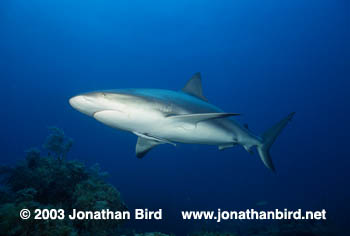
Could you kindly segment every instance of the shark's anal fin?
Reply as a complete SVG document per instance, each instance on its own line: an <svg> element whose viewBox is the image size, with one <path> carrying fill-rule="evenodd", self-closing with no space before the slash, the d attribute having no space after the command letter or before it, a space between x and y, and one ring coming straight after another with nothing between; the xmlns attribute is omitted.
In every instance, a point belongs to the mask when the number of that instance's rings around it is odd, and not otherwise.
<svg viewBox="0 0 350 236"><path fill-rule="evenodd" d="M254 154L254 153L252 149L253 146L251 145L243 145L244 148L248 153L253 154Z"/></svg>
<svg viewBox="0 0 350 236"><path fill-rule="evenodd" d="M162 144L158 142L153 140L151 140L140 137L139 136L137 141L136 148L136 155L138 158L142 158L143 157L154 147L160 144Z"/></svg>
<svg viewBox="0 0 350 236"><path fill-rule="evenodd" d="M175 122L180 122L189 123L195 125L200 122L209 120L214 119L224 118L232 116L236 116L240 114L236 113L195 113L195 114L175 115L170 116L166 119L170 119Z"/></svg>
<svg viewBox="0 0 350 236"><path fill-rule="evenodd" d="M184 92L201 99L205 101L207 101L208 100L204 97L202 88L201 75L198 71L197 73L195 73L182 90Z"/></svg>

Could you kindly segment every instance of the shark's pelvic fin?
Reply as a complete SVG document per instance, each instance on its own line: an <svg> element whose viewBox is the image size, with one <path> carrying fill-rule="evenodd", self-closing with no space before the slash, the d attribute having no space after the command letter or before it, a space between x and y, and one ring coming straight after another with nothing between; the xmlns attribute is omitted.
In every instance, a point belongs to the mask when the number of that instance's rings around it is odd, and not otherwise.
<svg viewBox="0 0 350 236"><path fill-rule="evenodd" d="M208 101L204 96L203 94L201 78L201 74L198 72L196 73L195 73L182 90L182 91L191 95L199 98L205 101Z"/></svg>
<svg viewBox="0 0 350 236"><path fill-rule="evenodd" d="M228 148L234 147L234 146L238 144L235 143L229 143L231 144L227 144L219 145L218 148L220 151Z"/></svg>
<svg viewBox="0 0 350 236"><path fill-rule="evenodd" d="M143 157L154 147L160 144L162 144L161 143L157 141L144 138L140 137L139 136L137 141L136 148L136 155L138 158L142 158Z"/></svg>
<svg viewBox="0 0 350 236"><path fill-rule="evenodd" d="M195 114L175 115L170 116L166 119L170 119L174 121L175 122L180 122L193 124L195 125L200 122L209 120L213 119L224 118L232 116L236 116L240 114L237 113L195 113Z"/></svg>

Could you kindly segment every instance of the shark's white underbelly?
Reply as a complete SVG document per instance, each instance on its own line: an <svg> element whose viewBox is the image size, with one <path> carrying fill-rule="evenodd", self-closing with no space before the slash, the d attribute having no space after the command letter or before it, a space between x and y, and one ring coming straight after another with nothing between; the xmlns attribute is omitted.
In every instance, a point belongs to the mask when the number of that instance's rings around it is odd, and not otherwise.
<svg viewBox="0 0 350 236"><path fill-rule="evenodd" d="M153 127L152 134L174 142L203 144L216 145L227 143L232 143L233 141L232 134L230 134L226 131L210 122L200 122L195 125L186 123L178 123L168 124L164 126Z"/></svg>
<svg viewBox="0 0 350 236"><path fill-rule="evenodd" d="M175 122L158 113L132 112L128 113L115 111L116 110L108 110L104 111L98 112L94 115L95 119L105 124L114 128L129 131L131 132L144 134L174 142L216 145L228 143L232 143L233 141L232 133L217 125L213 122L204 121L196 124L178 121Z"/></svg>

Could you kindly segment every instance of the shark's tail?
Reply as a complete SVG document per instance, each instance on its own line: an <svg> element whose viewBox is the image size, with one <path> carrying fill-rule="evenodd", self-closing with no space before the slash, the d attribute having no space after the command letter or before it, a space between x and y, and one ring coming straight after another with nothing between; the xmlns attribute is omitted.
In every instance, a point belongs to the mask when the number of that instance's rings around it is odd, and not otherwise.
<svg viewBox="0 0 350 236"><path fill-rule="evenodd" d="M258 152L261 159L263 161L264 165L273 171L275 171L275 169L272 160L270 156L269 151L272 145L276 139L283 129L288 123L292 118L295 113L296 112L291 112L288 116L277 123L265 132L262 136L262 142L257 147Z"/></svg>

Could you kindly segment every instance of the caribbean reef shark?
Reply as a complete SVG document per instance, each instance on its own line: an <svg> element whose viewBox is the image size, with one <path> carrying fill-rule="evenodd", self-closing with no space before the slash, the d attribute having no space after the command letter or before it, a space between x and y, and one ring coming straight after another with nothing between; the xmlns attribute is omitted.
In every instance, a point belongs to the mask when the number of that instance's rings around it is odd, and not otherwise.
<svg viewBox="0 0 350 236"><path fill-rule="evenodd" d="M138 136L136 147L136 153L137 157L141 158L157 145L164 144L189 143L213 145L217 145L220 150L236 146L241 144L248 152L252 153L253 146L257 149L259 155L265 166L274 171L275 169L271 158L269 152L271 146L277 137L293 116L294 112L289 115L273 126L260 136L256 135L245 125L241 125L230 117L240 115L236 113L227 113L215 106L209 103L202 93L201 74L196 72L181 91L176 91L156 89L126 89L92 92L75 96L70 98L69 102L73 108L109 126L114 128L131 132Z"/></svg>

